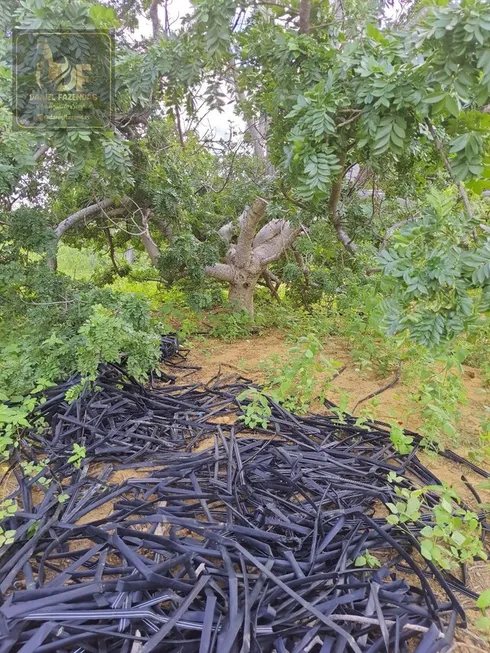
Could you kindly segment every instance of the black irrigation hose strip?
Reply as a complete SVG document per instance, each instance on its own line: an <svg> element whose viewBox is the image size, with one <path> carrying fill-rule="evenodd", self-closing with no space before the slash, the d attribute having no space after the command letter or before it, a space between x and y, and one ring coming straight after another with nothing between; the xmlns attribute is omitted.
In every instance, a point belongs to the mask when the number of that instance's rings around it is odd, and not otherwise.
<svg viewBox="0 0 490 653"><path fill-rule="evenodd" d="M398 455L391 443L388 425L377 422L358 427L349 415L342 424L332 415L294 416L272 401L268 428L252 432L244 426L237 396L252 382L239 377L214 378L206 385L179 383L174 373L154 376L145 388L126 375L123 366L104 365L94 387L87 386L70 405L64 398L66 391L81 380L75 377L45 392L45 399L31 415L35 428L25 430L12 460L50 458L42 468L27 478L19 465L12 467L17 485L8 496L19 505L16 514L3 518L2 529L16 531L15 542L0 548L0 653L58 651L84 652L279 653L377 653L441 653L450 649L456 624L465 625L465 616L458 595L475 596L458 576L440 572L421 556L417 539L423 526L432 524L435 495L426 496L420 521L403 530L387 523L380 506L400 500L387 476L392 471L402 478L397 485L409 489L439 482L417 457L419 436L413 433L416 446L409 456ZM162 338L162 359L171 360L173 369L190 369L175 335ZM381 560L381 568L356 567L355 560L367 550ZM86 455L78 470L69 460L75 443L85 447ZM490 474L448 451L446 457L487 478Z"/></svg>

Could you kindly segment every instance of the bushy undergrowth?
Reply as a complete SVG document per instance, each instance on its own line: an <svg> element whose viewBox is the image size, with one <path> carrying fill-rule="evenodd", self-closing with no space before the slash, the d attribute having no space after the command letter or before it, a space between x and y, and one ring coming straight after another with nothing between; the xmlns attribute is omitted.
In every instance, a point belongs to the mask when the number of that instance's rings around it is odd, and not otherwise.
<svg viewBox="0 0 490 653"><path fill-rule="evenodd" d="M159 333L176 330L183 338L212 336L227 341L258 336L271 328L281 329L298 350L298 339L307 336L307 341L317 343L319 348L308 364L317 366L322 346L328 350L328 338L335 336L348 346L353 363L360 374L374 374L383 380L401 367L403 381L411 386L413 399L423 419L421 430L425 444L433 448L440 447L443 440L457 441L460 407L465 398L461 364L466 363L480 367L483 383L490 384L490 364L488 360L490 325L482 318L479 325L432 351L410 340L407 334L388 335L383 328L383 306L386 290L379 275L368 277L361 271L346 273L346 283L340 285L341 269L332 268L331 279L315 303L309 306L298 305L292 293L281 291L281 302L274 301L265 287L257 291L255 318L227 306L222 288L216 285L193 291L175 284L166 287L153 270L139 261L126 275L113 277L110 283L104 283L100 260L90 257L90 252L74 252L72 248L62 248L62 268L77 272L69 278L62 274L54 275L34 262L19 284L16 293L4 302L0 333L3 356L0 364L0 424L11 433L24 424L26 415L33 404L32 394L74 372L92 379L101 360L125 363L132 374L140 378L157 364ZM305 410L319 392L303 387L309 380L294 385L287 399L291 408ZM295 377L292 371L283 370L283 381L277 363L275 388L284 387L286 377ZM348 400L341 397L339 401L347 406Z"/></svg>
<svg viewBox="0 0 490 653"><path fill-rule="evenodd" d="M161 326L151 315L149 298L131 293L97 288L86 282L76 282L60 275L54 275L39 265L36 283L31 283L28 288L20 286L4 304L0 324L0 345L2 352L0 363L0 453L10 443L18 427L25 426L27 415L37 401L35 394L77 372L86 379L94 379L101 361L124 363L130 374L141 378L158 364ZM37 285L42 289L42 294L35 291Z"/></svg>

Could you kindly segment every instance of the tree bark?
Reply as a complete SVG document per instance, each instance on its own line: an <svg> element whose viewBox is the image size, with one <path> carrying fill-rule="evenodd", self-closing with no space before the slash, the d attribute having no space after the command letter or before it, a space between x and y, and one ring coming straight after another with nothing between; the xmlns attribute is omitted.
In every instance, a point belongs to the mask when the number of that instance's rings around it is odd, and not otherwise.
<svg viewBox="0 0 490 653"><path fill-rule="evenodd" d="M250 277L249 279L235 284L236 283L230 285L229 294L229 303L242 310L246 310L253 318L254 312L254 296L255 288L259 277Z"/></svg>
<svg viewBox="0 0 490 653"><path fill-rule="evenodd" d="M307 34L310 30L311 1L312 0L301 0L300 7L299 29L299 33L303 34Z"/></svg>
<svg viewBox="0 0 490 653"><path fill-rule="evenodd" d="M238 268L244 268L248 266L250 262L251 253L252 249L252 245L259 222L263 218L268 203L263 199L259 197L254 202L244 218L242 224L238 238L236 247L235 264Z"/></svg>
<svg viewBox="0 0 490 653"><path fill-rule="evenodd" d="M354 255L358 248L350 238L342 226L338 207L341 195L343 175L344 173L345 157L340 157L341 170L332 185L329 201L329 217L340 241L344 246L348 252Z"/></svg>
<svg viewBox="0 0 490 653"><path fill-rule="evenodd" d="M160 30L160 22L158 12L158 8L161 0L152 0L149 11L149 14L152 25L152 38L155 42L158 38Z"/></svg>
<svg viewBox="0 0 490 653"><path fill-rule="evenodd" d="M158 247L152 237L149 228L149 212L143 212L142 219L142 224L143 228L140 236L142 244L143 244L153 266L157 266L160 256L160 252Z"/></svg>

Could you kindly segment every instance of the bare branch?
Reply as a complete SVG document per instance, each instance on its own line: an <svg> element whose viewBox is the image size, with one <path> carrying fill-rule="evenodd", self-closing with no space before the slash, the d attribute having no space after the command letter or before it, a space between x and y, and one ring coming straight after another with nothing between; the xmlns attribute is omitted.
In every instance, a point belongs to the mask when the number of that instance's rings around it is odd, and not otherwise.
<svg viewBox="0 0 490 653"><path fill-rule="evenodd" d="M293 246L290 246L297 264L301 271L302 271L306 287L310 286L310 269L306 264L300 251Z"/></svg>
<svg viewBox="0 0 490 653"><path fill-rule="evenodd" d="M274 299L275 299L279 304L281 300L276 288L273 283L273 279L271 274L267 269L262 272L262 277L264 280L265 285L269 290Z"/></svg>
<svg viewBox="0 0 490 653"><path fill-rule="evenodd" d="M412 216L396 223L386 230L381 248L381 250L385 248L388 242L397 230L409 223L419 220L421 216Z"/></svg>
<svg viewBox="0 0 490 653"><path fill-rule="evenodd" d="M361 113L361 110L353 110L354 114L353 116L337 125L337 128L341 128L348 125L358 119Z"/></svg>

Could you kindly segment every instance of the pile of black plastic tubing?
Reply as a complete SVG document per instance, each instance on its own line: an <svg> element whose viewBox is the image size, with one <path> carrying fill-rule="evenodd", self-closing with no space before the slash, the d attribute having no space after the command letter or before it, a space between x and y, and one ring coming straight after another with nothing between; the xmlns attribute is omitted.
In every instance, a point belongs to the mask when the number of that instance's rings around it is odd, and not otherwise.
<svg viewBox="0 0 490 653"><path fill-rule="evenodd" d="M426 494L421 520L402 529L386 522L383 504L399 500L395 487L415 488L440 482L417 458L418 436L414 450L404 457L394 451L387 427L377 422L359 427L350 416L340 425L333 415L294 416L272 401L268 429L246 430L236 396L251 384L245 379L216 379L206 386L169 383L149 389L142 387L115 366L105 366L94 388L87 388L69 405L63 396L79 378L49 389L33 417L35 427L25 432L13 459L49 460L28 475L15 460L10 471L18 485L6 498L16 501L18 511L1 522L3 530L15 530L15 542L0 548L0 652L39 653L53 651L146 653L150 651L244 653L261 651L283 653L403 652L434 653L450 649L456 626L466 625L464 612L454 592L473 595L455 575L443 574L420 555L417 539L421 529L431 522L436 495ZM355 560L368 551L383 563L378 569L355 567ZM86 449L79 470L69 461L75 442ZM446 451L445 456L464 463L460 457ZM486 477L486 472L467 462L474 471ZM168 342L166 357L177 354ZM403 478L388 482L390 471Z"/></svg>

